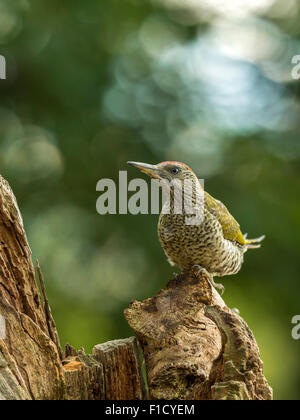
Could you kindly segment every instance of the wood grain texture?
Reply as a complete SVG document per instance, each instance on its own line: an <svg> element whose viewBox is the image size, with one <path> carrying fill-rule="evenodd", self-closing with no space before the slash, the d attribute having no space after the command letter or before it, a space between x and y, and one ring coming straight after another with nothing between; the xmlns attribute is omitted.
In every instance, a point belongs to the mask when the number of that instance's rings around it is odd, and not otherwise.
<svg viewBox="0 0 300 420"><path fill-rule="evenodd" d="M93 350L93 355L86 355L82 348L79 352L67 345L66 353L66 357L63 362L65 373L68 399L73 400L133 400L142 399L146 397L144 382L142 375L136 337L129 338L110 341L105 343L96 345Z"/></svg>
<svg viewBox="0 0 300 420"><path fill-rule="evenodd" d="M50 338L45 314L38 287L35 280L35 273L21 215L14 195L8 183L0 175L0 314L5 321L6 329L5 339L0 339L0 399L62 399L64 394L64 375L57 346Z"/></svg>
<svg viewBox="0 0 300 420"><path fill-rule="evenodd" d="M265 400L272 399L272 391L263 374L263 364L260 358L259 351L253 335L244 321L236 312L229 309L203 272L200 278L195 278L192 272L179 275L169 282L166 288L162 290L155 296L142 302L134 301L125 312L125 317L135 333L142 348L145 360L150 394L150 399L198 399L203 400L238 399L242 400L251 399L260 399Z"/></svg>
<svg viewBox="0 0 300 420"><path fill-rule="evenodd" d="M66 356L63 362L65 374L67 393L67 400L103 400L105 395L105 389L103 369L103 365L92 356L90 355L86 355L83 349L79 350L78 352L70 346L66 346Z"/></svg>
<svg viewBox="0 0 300 420"><path fill-rule="evenodd" d="M105 391L105 399L129 400L142 399L146 397L144 382L142 375L139 354L135 337L130 337L130 338L111 341L95 346L93 352L95 358L102 363L104 371Z"/></svg>

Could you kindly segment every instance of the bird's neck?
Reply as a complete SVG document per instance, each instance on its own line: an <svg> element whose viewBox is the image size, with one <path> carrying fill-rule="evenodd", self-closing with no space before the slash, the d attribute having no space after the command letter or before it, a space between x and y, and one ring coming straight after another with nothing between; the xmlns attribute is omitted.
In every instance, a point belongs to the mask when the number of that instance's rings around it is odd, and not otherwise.
<svg viewBox="0 0 300 420"><path fill-rule="evenodd" d="M167 188L163 188L164 192L165 203L163 209L166 212L168 209L169 214L186 214L189 210L191 213L191 207L194 208L201 206L204 202L204 191L196 175L195 178L191 178L183 180L175 180L179 182L173 182Z"/></svg>

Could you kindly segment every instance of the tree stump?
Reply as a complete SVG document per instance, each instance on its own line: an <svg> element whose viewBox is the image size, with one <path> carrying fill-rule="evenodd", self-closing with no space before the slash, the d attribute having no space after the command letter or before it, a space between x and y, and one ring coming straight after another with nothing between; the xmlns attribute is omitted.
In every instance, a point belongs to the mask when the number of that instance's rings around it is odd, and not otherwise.
<svg viewBox="0 0 300 420"><path fill-rule="evenodd" d="M145 360L150 395L150 399L173 399L222 400L272 400L272 391L263 374L263 365L254 336L246 324L236 311L229 309L204 273L196 278L192 271L177 276L155 296L142 302L134 301L124 313L129 324L134 331L141 346Z"/></svg>
<svg viewBox="0 0 300 420"><path fill-rule="evenodd" d="M72 400L140 400L146 398L146 394L144 382L142 374L136 338L134 336L129 338L110 341L105 343L96 345L93 350L93 355L86 355L83 349L78 352L68 345L66 351L66 356L63 362L66 377L67 391L67 399Z"/></svg>

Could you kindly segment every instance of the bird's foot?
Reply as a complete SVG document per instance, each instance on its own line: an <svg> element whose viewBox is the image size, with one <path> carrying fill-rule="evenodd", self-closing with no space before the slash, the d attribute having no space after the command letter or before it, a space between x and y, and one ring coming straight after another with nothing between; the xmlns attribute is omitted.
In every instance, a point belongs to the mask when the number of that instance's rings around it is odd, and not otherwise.
<svg viewBox="0 0 300 420"><path fill-rule="evenodd" d="M222 296L225 291L225 287L221 284L217 283L214 282L213 277L207 270L199 265L193 265L192 268L192 272L195 277L199 279L200 279L202 275L205 275L208 279L212 285L212 286L221 290L221 294Z"/></svg>

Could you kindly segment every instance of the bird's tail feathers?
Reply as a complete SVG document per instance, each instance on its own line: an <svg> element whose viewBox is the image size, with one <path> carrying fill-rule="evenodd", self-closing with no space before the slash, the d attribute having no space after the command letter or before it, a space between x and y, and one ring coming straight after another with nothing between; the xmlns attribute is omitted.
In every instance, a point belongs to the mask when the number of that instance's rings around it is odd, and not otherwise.
<svg viewBox="0 0 300 420"><path fill-rule="evenodd" d="M244 235L245 239L245 243L247 247L247 249L256 249L261 247L260 241L261 242L265 239L265 235L260 236L260 237L253 239L246 239L247 235L247 234Z"/></svg>
<svg viewBox="0 0 300 420"><path fill-rule="evenodd" d="M261 247L261 244L250 244L246 245L247 249L256 249Z"/></svg>

